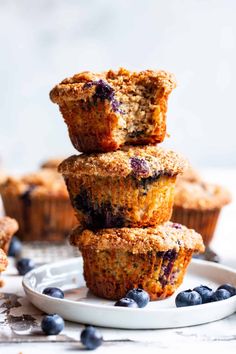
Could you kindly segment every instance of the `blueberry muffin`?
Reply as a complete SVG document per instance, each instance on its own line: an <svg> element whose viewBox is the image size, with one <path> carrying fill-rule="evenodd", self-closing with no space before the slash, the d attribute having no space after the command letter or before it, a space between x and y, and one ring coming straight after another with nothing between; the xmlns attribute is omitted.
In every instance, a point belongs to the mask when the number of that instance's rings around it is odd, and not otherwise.
<svg viewBox="0 0 236 354"><path fill-rule="evenodd" d="M231 196L228 190L220 186L202 181L192 182L182 179L178 179L176 184L174 205L173 212L171 219L174 222L181 223L190 228L194 229L202 235L205 245L208 246L212 240L217 223L222 207L231 201Z"/></svg>
<svg viewBox="0 0 236 354"><path fill-rule="evenodd" d="M0 273L4 271L7 267L8 263L7 257L4 251L0 248ZM1 288L2 284L0 281L0 286Z"/></svg>
<svg viewBox="0 0 236 354"><path fill-rule="evenodd" d="M72 156L63 162L59 167L59 171L63 174L78 221L86 228L133 227L144 227L158 224L169 220L172 212L172 207L174 195L174 188L176 176L183 171L186 162L181 156L170 150L164 150L155 146L145 146L141 147L125 147L121 150L107 153L100 153L88 155Z"/></svg>
<svg viewBox="0 0 236 354"><path fill-rule="evenodd" d="M191 166L189 164L188 168L186 168L182 174L178 176L177 181L178 184L178 181L198 182L200 182L202 181L202 178L198 171Z"/></svg>
<svg viewBox="0 0 236 354"><path fill-rule="evenodd" d="M6 254L8 251L8 250L12 236L15 234L18 229L18 224L16 220L9 217L1 217L0 220L0 249L2 249Z"/></svg>
<svg viewBox="0 0 236 354"><path fill-rule="evenodd" d="M174 76L164 71L156 71L148 70L140 72L131 72L122 68L117 71L109 71L99 74L88 72L82 72L64 80L53 88L49 95L53 103L57 103L68 127L69 135L74 146L78 151L87 152L104 152L116 150L125 144L132 145L155 144L163 141L166 133L166 123L167 101L169 95L176 85Z"/></svg>
<svg viewBox="0 0 236 354"><path fill-rule="evenodd" d="M44 168L53 169L57 171L58 167L60 164L64 159L65 158L59 157L57 158L51 158L43 162L40 166L40 168Z"/></svg>
<svg viewBox="0 0 236 354"><path fill-rule="evenodd" d="M70 231L77 223L73 209L71 206L67 190L62 177L57 172L52 169L43 169L33 173L17 178L13 177L9 177L4 183L0 185L0 191L3 201L5 213L11 217L15 218L19 224L19 230L18 234L21 239L25 241L63 241Z"/></svg>
<svg viewBox="0 0 236 354"><path fill-rule="evenodd" d="M176 289L182 282L188 265L194 252L204 252L204 247L201 236L193 230L189 230L184 226L169 222L164 224L153 227L143 228L121 228L101 229L96 231L76 229L72 232L70 239L72 245L78 247L82 254L84 263L84 277L88 288L96 295L100 297L115 300L124 297L128 290L139 286L149 293L151 300L156 300L163 299L173 294Z"/></svg>

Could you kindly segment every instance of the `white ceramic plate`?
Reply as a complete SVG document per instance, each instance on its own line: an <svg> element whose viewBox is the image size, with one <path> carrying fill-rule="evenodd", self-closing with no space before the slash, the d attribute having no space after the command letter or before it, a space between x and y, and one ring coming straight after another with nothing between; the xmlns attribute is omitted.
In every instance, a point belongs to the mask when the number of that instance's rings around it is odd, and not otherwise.
<svg viewBox="0 0 236 354"><path fill-rule="evenodd" d="M172 328L196 325L221 319L228 316L236 311L236 296L230 298L222 301L195 306L178 308L175 307L175 298L177 293L182 290L192 288L201 284L210 286L214 289L224 283L229 283L236 284L236 271L218 264L197 260L193 260L189 267L183 283L176 293L169 298L164 300L151 302L145 308L139 309L114 307L114 302L96 297L89 292L85 285L83 274L83 269L82 258L75 258L51 264L48 264L35 269L24 276L23 285L26 294L31 302L38 308L47 313L57 313L67 320L99 326L116 328L139 329ZM66 292L64 299L58 299L41 294L43 289L49 286L55 286L60 288Z"/></svg>

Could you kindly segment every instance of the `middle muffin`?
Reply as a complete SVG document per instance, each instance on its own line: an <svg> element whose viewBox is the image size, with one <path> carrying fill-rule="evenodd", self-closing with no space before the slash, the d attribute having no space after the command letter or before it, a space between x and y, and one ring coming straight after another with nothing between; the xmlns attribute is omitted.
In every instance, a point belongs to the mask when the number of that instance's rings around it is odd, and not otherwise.
<svg viewBox="0 0 236 354"><path fill-rule="evenodd" d="M114 152L90 154L90 155L83 154L78 156L73 156L63 161L59 167L59 171L63 174L77 218L81 225L91 228L128 227L142 227L156 225L169 220L171 216L174 196L174 188L176 177L179 173L182 173L186 165L186 160L182 157L173 151L154 146L132 147L130 146Z"/></svg>

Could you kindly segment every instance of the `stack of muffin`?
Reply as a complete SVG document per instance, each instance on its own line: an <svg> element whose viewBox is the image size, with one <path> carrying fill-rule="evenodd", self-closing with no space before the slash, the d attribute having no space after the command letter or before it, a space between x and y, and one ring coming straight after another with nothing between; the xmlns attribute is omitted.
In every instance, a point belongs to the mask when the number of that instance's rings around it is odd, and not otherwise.
<svg viewBox="0 0 236 354"><path fill-rule="evenodd" d="M51 91L50 96L52 101L60 106L60 110L68 127L70 138L75 148L84 153L78 156L71 156L60 164L59 170L63 175L80 226L73 230L70 237L71 243L81 250L84 262L84 275L88 288L97 296L115 300L123 297L131 288L140 287L149 293L151 300L162 299L172 294L181 283L187 267L194 252L202 252L204 248L201 236L193 230L188 229L182 225L169 222L172 211L175 181L178 174L183 172L187 161L174 152L154 145L163 141L166 132L167 97L175 86L174 76L166 72L149 70L137 73L121 69L98 74L85 72L64 80Z"/></svg>

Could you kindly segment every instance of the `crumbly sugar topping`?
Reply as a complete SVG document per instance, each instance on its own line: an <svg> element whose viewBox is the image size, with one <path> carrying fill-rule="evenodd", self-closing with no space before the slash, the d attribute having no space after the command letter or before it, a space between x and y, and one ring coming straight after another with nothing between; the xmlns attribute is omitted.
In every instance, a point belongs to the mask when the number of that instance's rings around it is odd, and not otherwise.
<svg viewBox="0 0 236 354"><path fill-rule="evenodd" d="M174 205L188 209L200 209L204 210L211 209L220 208L227 204L231 202L231 195L229 191L225 188L221 186L214 184L208 183L203 181L199 182L190 182L186 180L179 179L176 185L175 190L175 198Z"/></svg>
<svg viewBox="0 0 236 354"><path fill-rule="evenodd" d="M45 161L39 166L42 168L46 168L57 169L60 164L64 159L63 157L60 157L56 158L52 158Z"/></svg>
<svg viewBox="0 0 236 354"><path fill-rule="evenodd" d="M62 177L56 170L44 168L34 173L29 174L19 177L8 177L4 183L0 185L0 193L9 193L15 195L19 194L20 195L26 192L30 189L31 196L38 196L45 195L43 196L58 195L68 197L68 193L64 182Z"/></svg>
<svg viewBox="0 0 236 354"><path fill-rule="evenodd" d="M155 227L141 228L124 228L102 229L96 231L86 230L81 231L80 227L73 230L70 237L71 244L77 246L81 250L85 248L97 249L95 250L100 251L119 249L123 251L132 252L133 254L142 253L146 254L149 251L162 252L174 249L178 251L182 247L193 250L195 252L204 252L204 247L201 235L193 230L181 225L168 222L164 224Z"/></svg>
<svg viewBox="0 0 236 354"><path fill-rule="evenodd" d="M8 264L7 256L6 255L2 249L0 247L0 273L5 270Z"/></svg>
<svg viewBox="0 0 236 354"><path fill-rule="evenodd" d="M3 243L9 240L12 236L18 229L18 224L16 220L9 217L4 217L0 218L0 246L1 248L1 243Z"/></svg>
<svg viewBox="0 0 236 354"><path fill-rule="evenodd" d="M109 84L115 91L119 91L123 85L127 91L131 85L137 85L143 82L155 84L159 89L163 89L168 95L176 86L176 81L174 75L162 70L157 71L149 70L138 72L132 72L122 68L117 71L110 70L102 73L93 73L88 71L77 74L72 77L67 78L53 88L50 94L51 100L55 103L61 104L66 101L85 100L95 95L96 87L90 83L100 81L98 80L103 80Z"/></svg>
<svg viewBox="0 0 236 354"><path fill-rule="evenodd" d="M118 177L116 176L125 177L132 174L137 178L145 178L152 176L156 173L168 174L173 176L183 172L187 164L186 160L180 155L171 150L165 150L156 146L144 146L132 147L130 146L114 152L90 154L90 155L83 154L78 156L74 155L62 162L62 163L59 167L59 171L64 175L74 175L76 176L83 175L107 176Z"/></svg>

